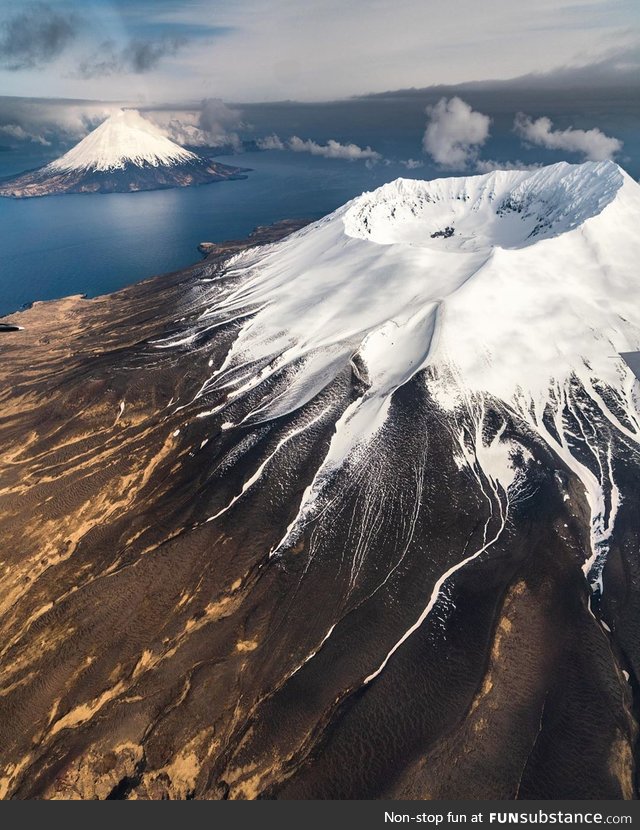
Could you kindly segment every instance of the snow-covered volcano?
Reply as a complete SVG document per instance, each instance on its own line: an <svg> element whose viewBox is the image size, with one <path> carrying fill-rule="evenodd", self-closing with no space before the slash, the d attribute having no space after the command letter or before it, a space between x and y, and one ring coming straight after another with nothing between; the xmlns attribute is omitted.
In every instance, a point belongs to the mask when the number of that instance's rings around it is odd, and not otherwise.
<svg viewBox="0 0 640 830"><path fill-rule="evenodd" d="M586 380L591 374L612 385L630 377L617 353L638 349L639 310L629 299L639 287L636 257L640 244L634 231L640 210L640 187L613 162L574 165L562 163L533 172L497 171L486 175L424 182L400 179L360 197L277 245L244 253L231 261L235 289L201 315L201 323L240 316L244 321L223 366L204 385L200 395L240 371L250 376L235 393L236 397L286 367L293 372L286 395L265 399L259 412L246 413L247 422L275 417L302 405L342 364L355 362L370 388L388 395L427 365L455 374L446 387L491 394L507 402L523 391L538 401L556 383L564 384L572 373ZM269 367L251 375L248 368L265 362ZM196 340L197 329L179 340Z"/></svg>
<svg viewBox="0 0 640 830"><path fill-rule="evenodd" d="M191 331L157 344L161 350L198 341L201 331L235 322L238 332L223 364L204 380L195 400L225 397L198 417L229 412L222 429L272 422L305 406L350 366L362 389L338 419L328 452L303 498L296 518L274 553L292 543L324 503L323 494L334 473L366 455L388 426L395 393L420 374L431 396L455 428L460 463L481 470L497 493L507 496L520 477L513 465L517 445L502 435L509 418L539 437L584 484L592 516L592 545L585 567L597 581L620 499L611 466L613 449L619 439L638 453L640 426L635 378L619 354L640 349L640 304L630 299L640 296L640 244L636 230L640 215L640 187L613 162L574 165L562 163L534 171L498 171L482 176L424 181L400 179L355 199L324 219L270 248L240 255L229 266L234 288L223 293L215 283L210 304ZM486 444L486 414L499 411L500 428Z"/></svg>
<svg viewBox="0 0 640 830"><path fill-rule="evenodd" d="M216 163L180 146L165 136L159 128L134 110L127 109L115 112L64 155L43 167L0 182L0 195L18 197L34 196L65 192L123 192L200 184L237 177L241 170Z"/></svg>
<svg viewBox="0 0 640 830"><path fill-rule="evenodd" d="M6 334L5 400L0 439L6 461L0 496L5 613L0 615L0 674L7 692L0 697L2 791L11 798L60 796L161 798L635 798L640 672L640 385L627 361L640 350L640 187L613 163L589 163L426 182L394 181L285 238L271 228L270 244L221 246L192 269L88 303L72 300L25 312L22 331Z"/></svg>
<svg viewBox="0 0 640 830"><path fill-rule="evenodd" d="M148 164L154 167L163 166L174 166L199 159L197 155L181 147L166 137L159 128L143 117L135 110L120 110L109 117L63 156L47 165L45 169L52 171L90 170L99 171L123 169L128 165L143 167Z"/></svg>

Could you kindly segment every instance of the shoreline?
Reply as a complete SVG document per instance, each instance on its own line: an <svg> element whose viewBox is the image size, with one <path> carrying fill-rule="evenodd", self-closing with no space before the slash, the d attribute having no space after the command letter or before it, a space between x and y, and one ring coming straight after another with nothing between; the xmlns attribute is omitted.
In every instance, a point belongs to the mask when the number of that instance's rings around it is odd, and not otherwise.
<svg viewBox="0 0 640 830"><path fill-rule="evenodd" d="M87 293L76 293L48 299L35 299L23 304L19 309L0 315L0 332L24 330L24 326L12 322L15 315L23 315L34 309L62 302L85 300L91 301L112 297L152 281L169 279L197 267L205 260L225 257L251 247L273 243L315 221L308 219L283 219L268 225L258 225L243 239L224 240L220 242L200 242L196 249L202 255L198 262L192 262L178 269L144 277L112 292L91 296Z"/></svg>

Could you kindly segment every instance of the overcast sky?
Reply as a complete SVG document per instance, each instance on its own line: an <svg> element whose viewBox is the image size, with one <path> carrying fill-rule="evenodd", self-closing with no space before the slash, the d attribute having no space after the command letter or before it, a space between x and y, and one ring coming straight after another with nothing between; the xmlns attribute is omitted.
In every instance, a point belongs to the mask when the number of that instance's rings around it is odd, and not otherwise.
<svg viewBox="0 0 640 830"><path fill-rule="evenodd" d="M638 63L638 21L640 5L636 0L540 0L525 4L507 0L267 0L88 0L73 3L63 0L35 3L0 0L0 91L5 94L139 101L197 100L213 96L235 101L320 100L385 90L490 79L502 79L566 67L586 66L603 61L609 69L627 71Z"/></svg>

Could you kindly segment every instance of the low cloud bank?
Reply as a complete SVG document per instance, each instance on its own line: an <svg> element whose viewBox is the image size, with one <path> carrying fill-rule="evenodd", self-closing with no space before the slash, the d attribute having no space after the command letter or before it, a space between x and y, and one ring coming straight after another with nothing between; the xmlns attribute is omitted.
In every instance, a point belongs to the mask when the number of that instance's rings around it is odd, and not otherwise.
<svg viewBox="0 0 640 830"><path fill-rule="evenodd" d="M375 151L370 147L362 148L353 143L343 144L335 140L331 139L325 144L320 144L312 140L304 140L294 135L289 141L289 148L295 152L307 152L313 155L320 156L333 159L378 161L382 158L381 154Z"/></svg>
<svg viewBox="0 0 640 830"><path fill-rule="evenodd" d="M259 149L264 150L276 150L281 151L287 149L285 144L276 133L262 138L258 139L256 143Z"/></svg>
<svg viewBox="0 0 640 830"><path fill-rule="evenodd" d="M44 137L43 135L27 131L21 125L9 123L9 124L0 125L0 137L21 141L27 141L45 146L50 146L51 142Z"/></svg>
<svg viewBox="0 0 640 830"><path fill-rule="evenodd" d="M181 145L215 147L231 146L235 149L240 149L242 143L238 132L243 126L241 110L230 107L218 98L203 99L199 110L188 111L172 110L163 110L149 111L142 113L163 129L172 140Z"/></svg>
<svg viewBox="0 0 640 830"><path fill-rule="evenodd" d="M114 111L120 108L120 104L83 103L74 103L50 101L46 102L30 99L8 98L0 98L0 138L12 142L29 142L47 146L54 143L68 144L79 140L98 125Z"/></svg>
<svg viewBox="0 0 640 830"><path fill-rule="evenodd" d="M382 160L382 155L368 146L363 148L353 143L343 144L333 139L329 139L324 145L310 139L304 140L297 136L293 136L284 142L279 136L272 134L256 141L258 148L265 150L290 150L294 152L308 153L312 155L333 159L339 159L352 161L363 160L372 163Z"/></svg>
<svg viewBox="0 0 640 830"><path fill-rule="evenodd" d="M583 154L584 158L588 160L599 161L611 159L621 150L623 145L620 140L606 135L598 128L587 130L569 128L562 130L554 129L551 119L544 116L534 120L523 113L518 113L515 118L514 125L514 131L523 141L552 150L563 150Z"/></svg>

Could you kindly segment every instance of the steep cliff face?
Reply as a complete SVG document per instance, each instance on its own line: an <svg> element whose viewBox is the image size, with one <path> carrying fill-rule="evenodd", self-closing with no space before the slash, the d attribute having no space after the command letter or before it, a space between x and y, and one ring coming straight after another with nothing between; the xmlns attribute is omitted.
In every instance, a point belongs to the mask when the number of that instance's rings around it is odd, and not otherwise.
<svg viewBox="0 0 640 830"><path fill-rule="evenodd" d="M637 380L621 355L640 350L639 254L640 187L615 165L604 163L426 182L397 181L276 242L218 250L194 268L93 301L73 299L38 306L16 317L25 331L2 333L0 530L2 534L0 752L3 794L16 797L373 798L633 798L640 645L640 410Z"/></svg>
<svg viewBox="0 0 640 830"><path fill-rule="evenodd" d="M186 149L171 141L154 125L134 110L121 110L107 119L63 156L40 168L0 181L0 196L23 198L61 193L102 192L124 192L188 186L239 177L243 169L219 164Z"/></svg>

